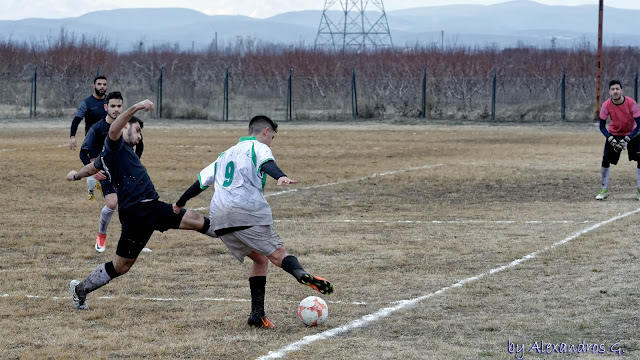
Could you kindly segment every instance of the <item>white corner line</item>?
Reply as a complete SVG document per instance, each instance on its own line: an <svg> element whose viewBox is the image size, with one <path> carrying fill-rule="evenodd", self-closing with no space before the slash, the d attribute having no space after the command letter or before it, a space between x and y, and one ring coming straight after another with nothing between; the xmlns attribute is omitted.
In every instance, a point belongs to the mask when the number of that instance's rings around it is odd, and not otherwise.
<svg viewBox="0 0 640 360"><path fill-rule="evenodd" d="M299 340L258 358L257 360L277 359L285 357L288 352L295 351L314 342L337 336L355 329L361 328L381 319L389 316L395 312L415 305L424 300L443 293L451 289L461 287L466 284L476 281L486 276L495 274L514 267L529 260L533 259L540 254L562 245L576 238L600 227L623 218L640 212L640 207L634 210L595 224L575 233L564 239L513 261L508 264L494 268L484 273L458 281L458 282L431 293L408 300L397 301L397 305L380 309L374 313L366 315L342 326L321 332L317 334L306 336Z"/></svg>
<svg viewBox="0 0 640 360"><path fill-rule="evenodd" d="M264 197L269 197L286 194L299 191L319 188L361 181L373 178L378 177L386 176L404 172L420 170L445 165L441 163L439 164L431 164L415 167L411 167L403 169L385 172L371 175L363 177L322 184L305 187L290 189L273 193L265 194ZM208 210L210 207L200 207L191 210L197 211Z"/></svg>

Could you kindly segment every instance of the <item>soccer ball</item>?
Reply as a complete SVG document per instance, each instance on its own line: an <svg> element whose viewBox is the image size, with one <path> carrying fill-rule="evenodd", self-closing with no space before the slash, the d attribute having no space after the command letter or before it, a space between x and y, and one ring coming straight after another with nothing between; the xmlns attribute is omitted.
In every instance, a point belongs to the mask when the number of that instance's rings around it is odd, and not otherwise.
<svg viewBox="0 0 640 360"><path fill-rule="evenodd" d="M328 317L328 308L326 302L322 298L315 296L309 296L301 301L298 306L297 314L300 319L306 326L315 326L324 322Z"/></svg>

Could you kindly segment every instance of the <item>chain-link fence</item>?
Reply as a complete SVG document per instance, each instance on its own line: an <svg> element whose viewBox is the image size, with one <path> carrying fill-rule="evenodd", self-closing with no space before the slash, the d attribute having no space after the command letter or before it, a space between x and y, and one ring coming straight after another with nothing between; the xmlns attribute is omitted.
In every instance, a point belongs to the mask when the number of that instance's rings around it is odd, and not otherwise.
<svg viewBox="0 0 640 360"><path fill-rule="evenodd" d="M166 118L224 120L246 120L257 114L263 114L279 120L302 121L306 120L339 121L362 119L418 118L452 120L527 122L562 121L593 121L595 114L595 78L573 77L569 69L552 76L501 76L499 69L484 76L444 76L426 71L402 75L361 73L354 67L350 76L297 76L294 70L279 76L248 76L238 71L209 71L197 76L173 76L153 74L134 76L109 75L107 91L122 91L126 105L147 98L155 102L162 99L156 116ZM79 102L91 93L91 77L41 76L35 70L31 76L7 77L0 79L0 118L57 117L72 117ZM637 73L634 78L621 78L629 97L637 97ZM607 98L607 87L603 86L602 100Z"/></svg>

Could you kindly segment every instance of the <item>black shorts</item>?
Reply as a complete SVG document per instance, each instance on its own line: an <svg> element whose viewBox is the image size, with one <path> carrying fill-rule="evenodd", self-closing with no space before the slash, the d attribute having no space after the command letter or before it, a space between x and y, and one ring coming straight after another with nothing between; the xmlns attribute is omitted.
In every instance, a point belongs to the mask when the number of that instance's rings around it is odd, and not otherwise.
<svg viewBox="0 0 640 360"><path fill-rule="evenodd" d="M120 220L122 227L121 236L117 246L116 254L121 257L131 259L137 258L155 230L163 232L169 229L178 229L186 210L182 208L179 214L174 213L171 205L158 200L141 202L127 208L118 210Z"/></svg>
<svg viewBox="0 0 640 360"><path fill-rule="evenodd" d="M101 189L103 197L105 197L110 194L115 193L116 193L115 187L114 186L109 179L105 179L100 181Z"/></svg>
<svg viewBox="0 0 640 360"><path fill-rule="evenodd" d="M616 152L609 142L605 141L604 151L603 158L603 163L607 163L615 165L617 164L620 158L622 152ZM629 161L639 161L640 157L638 153L640 144L639 140L639 136L635 136L627 145L627 149L628 157ZM615 140L620 140L624 138L624 136L618 136L614 135Z"/></svg>

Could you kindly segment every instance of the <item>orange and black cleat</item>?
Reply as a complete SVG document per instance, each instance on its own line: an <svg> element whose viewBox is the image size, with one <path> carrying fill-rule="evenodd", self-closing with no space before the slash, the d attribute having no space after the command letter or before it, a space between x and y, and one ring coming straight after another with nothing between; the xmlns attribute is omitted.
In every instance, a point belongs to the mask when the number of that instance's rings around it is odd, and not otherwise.
<svg viewBox="0 0 640 360"><path fill-rule="evenodd" d="M334 289L332 285L326 280L322 278L318 277L312 275L307 273L307 274L303 275L299 281L301 283L310 287L319 292L323 294L329 294L333 293Z"/></svg>
<svg viewBox="0 0 640 360"><path fill-rule="evenodd" d="M248 325L258 328L274 329L277 327L265 316L260 317L254 316L253 315L248 317Z"/></svg>

